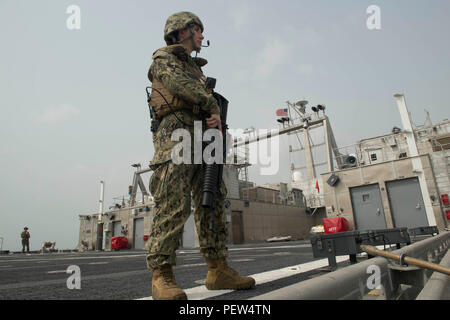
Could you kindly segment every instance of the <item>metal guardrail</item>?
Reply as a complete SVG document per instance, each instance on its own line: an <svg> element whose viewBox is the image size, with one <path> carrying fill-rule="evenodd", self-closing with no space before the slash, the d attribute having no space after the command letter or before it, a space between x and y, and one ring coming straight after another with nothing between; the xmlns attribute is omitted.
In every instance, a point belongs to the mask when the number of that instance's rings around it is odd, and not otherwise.
<svg viewBox="0 0 450 320"><path fill-rule="evenodd" d="M428 281L423 289L417 297L416 300L440 300L443 296L448 284L449 276L438 272L434 272L431 277ZM440 265L450 267L450 251L447 251L447 253L441 261Z"/></svg>
<svg viewBox="0 0 450 320"><path fill-rule="evenodd" d="M250 300L345 300L368 299L373 291L368 284L374 279L374 269L378 269L379 280L378 299L394 300L399 299L415 299L421 290L429 290L427 283L433 271L407 266L402 266L382 257L375 257L362 262L339 269L333 272L255 297ZM446 231L434 237L422 240L411 245L406 246L392 252L399 255L403 254L434 263L439 263L450 247L450 232ZM435 293L437 297L443 293Z"/></svg>

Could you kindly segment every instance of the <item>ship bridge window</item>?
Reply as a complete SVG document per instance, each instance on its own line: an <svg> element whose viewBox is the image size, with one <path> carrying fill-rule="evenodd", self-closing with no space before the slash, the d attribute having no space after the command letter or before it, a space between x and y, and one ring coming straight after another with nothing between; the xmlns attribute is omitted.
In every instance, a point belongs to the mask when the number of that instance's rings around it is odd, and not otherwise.
<svg viewBox="0 0 450 320"><path fill-rule="evenodd" d="M371 161L376 161L377 159L377 155L374 153L370 155L371 159Z"/></svg>
<svg viewBox="0 0 450 320"><path fill-rule="evenodd" d="M449 150L450 148L450 133L446 133L433 138L434 139L430 139L431 144L432 142L433 151L435 152L445 150Z"/></svg>

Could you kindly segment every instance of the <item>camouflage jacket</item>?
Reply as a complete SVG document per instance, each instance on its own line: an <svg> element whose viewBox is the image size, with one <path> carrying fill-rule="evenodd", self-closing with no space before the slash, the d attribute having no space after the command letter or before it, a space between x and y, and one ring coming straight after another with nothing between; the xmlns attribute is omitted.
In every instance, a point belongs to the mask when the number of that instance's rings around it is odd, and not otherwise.
<svg viewBox="0 0 450 320"><path fill-rule="evenodd" d="M161 81L164 86L172 95L176 96L192 106L192 111L196 105L200 110L210 114L220 114L220 109L212 93L207 91L205 87L205 77L201 69L207 62L204 58L192 58L181 45L172 45L156 50L153 56L153 62L149 69L148 76L149 80L153 82L154 79ZM203 115L185 109L176 111L163 117L158 129L153 135L153 140L155 153L149 167L154 167L157 165L171 160L172 148L180 141L171 141L172 132L176 129L183 128L190 131L191 135L191 146L193 150L193 139L194 121L202 120ZM177 119L177 117L187 125L187 127Z"/></svg>

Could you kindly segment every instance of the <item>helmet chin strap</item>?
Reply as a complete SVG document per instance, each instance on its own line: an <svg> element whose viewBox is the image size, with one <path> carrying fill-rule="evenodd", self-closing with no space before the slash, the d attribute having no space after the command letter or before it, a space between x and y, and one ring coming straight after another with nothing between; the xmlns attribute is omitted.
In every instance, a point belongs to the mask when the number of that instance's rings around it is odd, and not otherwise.
<svg viewBox="0 0 450 320"><path fill-rule="evenodd" d="M191 43L194 50L195 52L196 50L196 54L200 52L201 48L199 45L198 47L194 40L194 33L193 26L192 26L189 28L190 32L190 36L189 38L191 39Z"/></svg>
<svg viewBox="0 0 450 320"><path fill-rule="evenodd" d="M192 25L189 29L190 33L190 36L185 38L184 39L177 42L179 44L183 43L185 41L190 39L191 40L191 44L194 51L196 51L196 53L199 53L201 49L201 47L198 47L195 42L194 39L194 34L193 27Z"/></svg>

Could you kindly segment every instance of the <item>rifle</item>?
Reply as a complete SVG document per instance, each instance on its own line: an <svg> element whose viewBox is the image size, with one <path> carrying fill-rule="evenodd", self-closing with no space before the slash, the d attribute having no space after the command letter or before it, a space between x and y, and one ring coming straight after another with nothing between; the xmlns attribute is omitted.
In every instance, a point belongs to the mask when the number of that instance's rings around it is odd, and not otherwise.
<svg viewBox="0 0 450 320"><path fill-rule="evenodd" d="M228 100L218 93L213 91L212 94L218 103L220 110L220 114L222 130L222 143L223 147L222 163L204 164L204 179L203 188L202 207L211 210L210 226L209 227L212 231L214 222L214 210L216 206L216 201L217 193L221 186L223 170L223 163L225 162L227 150L226 149L226 132L228 128L226 122L228 106ZM215 87L216 79L207 77L206 82L206 88L213 90ZM215 149L212 154L212 156L215 156Z"/></svg>
<svg viewBox="0 0 450 320"><path fill-rule="evenodd" d="M149 88L153 88L151 87L146 87L147 99L148 104L150 113L151 123L151 132L154 133L156 132L160 124L161 118L160 120L154 109L150 106L151 98L151 94L148 90Z"/></svg>

